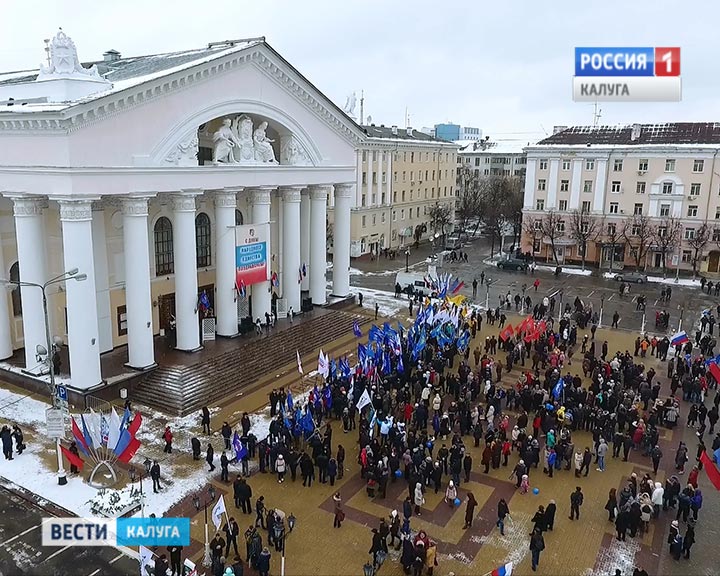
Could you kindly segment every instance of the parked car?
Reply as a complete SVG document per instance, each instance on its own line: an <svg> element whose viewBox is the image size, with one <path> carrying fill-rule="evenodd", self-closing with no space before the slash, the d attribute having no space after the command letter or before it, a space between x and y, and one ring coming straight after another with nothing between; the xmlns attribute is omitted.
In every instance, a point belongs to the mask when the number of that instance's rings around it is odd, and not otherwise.
<svg viewBox="0 0 720 576"><path fill-rule="evenodd" d="M459 250L462 246L462 242L459 236L451 236L446 239L445 245L445 250Z"/></svg>
<svg viewBox="0 0 720 576"><path fill-rule="evenodd" d="M528 262L522 259L514 258L510 258L506 259L500 260L497 263L497 267L501 269L524 271L528 269Z"/></svg>
<svg viewBox="0 0 720 576"><path fill-rule="evenodd" d="M619 282L635 283L639 284L648 283L648 277L646 274L639 272L628 272L626 273L619 273L615 275L614 279Z"/></svg>

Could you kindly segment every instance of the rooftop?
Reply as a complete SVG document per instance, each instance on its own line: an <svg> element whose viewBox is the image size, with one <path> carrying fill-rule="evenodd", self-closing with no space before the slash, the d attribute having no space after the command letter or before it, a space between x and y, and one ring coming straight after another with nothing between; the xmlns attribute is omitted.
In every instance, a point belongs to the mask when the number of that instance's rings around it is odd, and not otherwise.
<svg viewBox="0 0 720 576"><path fill-rule="evenodd" d="M599 127L585 126L575 126L563 130L538 142L539 146L549 145L580 146L594 145L617 146L670 145L720 145L720 123L708 123L637 124L624 126L603 126Z"/></svg>
<svg viewBox="0 0 720 576"><path fill-rule="evenodd" d="M381 125L370 124L361 126L366 132L368 137L408 141L427 142L436 142L442 144L452 144L452 143L420 131L419 129L394 127ZM397 133L392 133L394 129Z"/></svg>
<svg viewBox="0 0 720 576"><path fill-rule="evenodd" d="M481 140L479 141L465 140L455 142L460 146L459 154L524 154L524 147L533 145L533 142L517 139L503 139L499 140Z"/></svg>

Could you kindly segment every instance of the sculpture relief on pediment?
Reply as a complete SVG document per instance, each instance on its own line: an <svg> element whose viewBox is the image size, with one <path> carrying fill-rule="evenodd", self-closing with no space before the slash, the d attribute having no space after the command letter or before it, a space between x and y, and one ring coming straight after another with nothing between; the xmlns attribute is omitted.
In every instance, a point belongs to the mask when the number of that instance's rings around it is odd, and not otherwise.
<svg viewBox="0 0 720 576"><path fill-rule="evenodd" d="M197 131L192 131L185 136L173 149L166 157L165 161L170 164L180 166L197 166L198 162L199 139Z"/></svg>
<svg viewBox="0 0 720 576"><path fill-rule="evenodd" d="M310 165L308 154L299 143L289 144L286 139L293 140L292 136L283 136L281 144L281 162L277 160L275 145L277 138L271 138L268 134L268 122L264 120L260 121L256 124L250 116L245 114L232 117L223 117L221 126L212 133L212 160L214 165L249 165L256 166L285 164Z"/></svg>

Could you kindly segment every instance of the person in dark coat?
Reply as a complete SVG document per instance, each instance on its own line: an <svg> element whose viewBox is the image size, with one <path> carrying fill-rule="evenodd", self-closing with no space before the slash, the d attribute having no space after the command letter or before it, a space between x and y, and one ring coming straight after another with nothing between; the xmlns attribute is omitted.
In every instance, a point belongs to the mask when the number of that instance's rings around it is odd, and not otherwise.
<svg viewBox="0 0 720 576"><path fill-rule="evenodd" d="M217 532L212 539L209 544L211 553L213 560L221 558L226 544L225 540L221 537L219 532Z"/></svg>
<svg viewBox="0 0 720 576"><path fill-rule="evenodd" d="M372 535L373 533L371 547L368 553L373 555L373 562L376 567L378 564L378 553L384 550L382 538L378 529L372 528ZM385 547L387 546L385 543Z"/></svg>
<svg viewBox="0 0 720 576"><path fill-rule="evenodd" d="M13 425L12 434L15 440L16 444L16 448L18 455L21 455L23 451L26 447L24 441L24 436L21 430L18 425Z"/></svg>
<svg viewBox="0 0 720 576"><path fill-rule="evenodd" d="M213 472L216 468L213 463L214 459L214 450L211 444L209 442L207 446L206 461L210 468L209 467L209 472Z"/></svg>
<svg viewBox="0 0 720 576"><path fill-rule="evenodd" d="M210 414L209 410L207 406L202 408L201 415L201 422L203 429L203 433L209 435L211 434L210 425Z"/></svg>
<svg viewBox="0 0 720 576"><path fill-rule="evenodd" d="M244 576L244 566L242 561L240 557L236 556L233 560L232 571L233 569L233 576Z"/></svg>
<svg viewBox="0 0 720 576"><path fill-rule="evenodd" d="M226 545L225 554L226 558L229 554L231 544L234 549L235 555L239 555L237 544L237 538L238 538L240 529L239 526L232 516L225 525L223 529L226 534L227 541Z"/></svg>
<svg viewBox="0 0 720 576"><path fill-rule="evenodd" d="M262 549L262 538L256 527L251 525L245 533L247 561L253 569L257 570L257 567L260 553Z"/></svg>
<svg viewBox="0 0 720 576"><path fill-rule="evenodd" d="M611 488L609 492L608 499L605 506L605 510L608 511L609 516L608 519L610 521L614 521L617 507L617 497L615 488Z"/></svg>
<svg viewBox="0 0 720 576"><path fill-rule="evenodd" d="M615 524L617 535L617 539L620 541L626 541L626 536L629 526L630 522L630 518L629 511L622 508L617 515L615 520Z"/></svg>
<svg viewBox="0 0 720 576"><path fill-rule="evenodd" d="M269 576L270 566L271 554L268 548L264 547L258 558L257 569L260 576Z"/></svg>
<svg viewBox="0 0 720 576"><path fill-rule="evenodd" d="M337 464L337 460L331 456L328 462L327 470L327 474L331 486L334 486L335 482L335 477L336 479L338 469Z"/></svg>
<svg viewBox="0 0 720 576"><path fill-rule="evenodd" d="M694 528L695 522L693 519L689 519L688 526L685 535L682 542L682 548L684 555L684 559L690 559L690 551L692 547L695 542L695 535Z"/></svg>
<svg viewBox="0 0 720 576"><path fill-rule="evenodd" d="M76 456L79 457L79 450L75 441L72 441L68 450ZM77 466L73 464L70 465L70 470L71 474L77 474L79 470Z"/></svg>
<svg viewBox="0 0 720 576"><path fill-rule="evenodd" d="M153 483L153 488L154 494L161 490L160 481L160 468L159 464L156 459L152 465L150 469L150 475L152 479Z"/></svg>
<svg viewBox="0 0 720 576"><path fill-rule="evenodd" d="M228 483L229 481L229 472L228 468L229 464L229 461L225 452L223 451L221 455L220 461L221 465L221 481Z"/></svg>
<svg viewBox="0 0 720 576"><path fill-rule="evenodd" d="M545 511L545 526L548 531L553 531L555 515L556 513L556 504L554 500L551 500L547 507Z"/></svg>
<svg viewBox="0 0 720 576"><path fill-rule="evenodd" d="M531 537L529 547L531 552L532 558L532 570L536 571L539 564L540 554L545 548L544 540L541 530L535 529Z"/></svg>
<svg viewBox="0 0 720 576"><path fill-rule="evenodd" d="M409 537L402 537L402 544L401 565L403 566L403 570L406 575L409 575L411 571L412 565L415 559L415 550L412 542Z"/></svg>
<svg viewBox="0 0 720 576"><path fill-rule="evenodd" d="M191 440L191 444L192 456L194 461L200 460L201 454L201 443L197 437L193 437Z"/></svg>
<svg viewBox="0 0 720 576"><path fill-rule="evenodd" d="M473 518L475 509L478 504L472 492L468 492L468 497L465 516L465 525L462 527L465 529L472 527Z"/></svg>
<svg viewBox="0 0 720 576"><path fill-rule="evenodd" d="M546 530L545 517L545 509L541 504L538 508L531 521L534 523L533 532L538 531L542 532ZM533 534L531 531L531 537Z"/></svg>
<svg viewBox="0 0 720 576"><path fill-rule="evenodd" d="M170 554L170 567L172 571L172 576L183 576L182 559L181 557L182 555L183 546L169 546L167 549Z"/></svg>
<svg viewBox="0 0 720 576"><path fill-rule="evenodd" d="M160 556L155 558L154 567L154 574L166 574L169 567L167 562L167 558L165 554L161 554Z"/></svg>
<svg viewBox="0 0 720 576"><path fill-rule="evenodd" d="M2 442L3 453L6 460L13 460L12 435L9 426L3 426L0 430L0 439Z"/></svg>

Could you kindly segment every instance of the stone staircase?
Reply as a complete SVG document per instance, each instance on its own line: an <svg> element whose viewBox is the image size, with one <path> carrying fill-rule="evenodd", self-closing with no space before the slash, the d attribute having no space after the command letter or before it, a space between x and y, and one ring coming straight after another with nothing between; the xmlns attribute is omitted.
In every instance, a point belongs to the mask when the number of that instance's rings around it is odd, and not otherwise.
<svg viewBox="0 0 720 576"><path fill-rule="evenodd" d="M332 310L320 316L303 321L263 338L253 338L246 341L239 340L237 347L212 357L194 361L191 356L186 364L162 365L150 373L132 389L132 401L158 409L166 413L181 416L199 410L203 406L211 406L250 387L268 372L295 361L297 351L303 356L350 332L355 321L361 325L371 321L367 316L344 311Z"/></svg>

